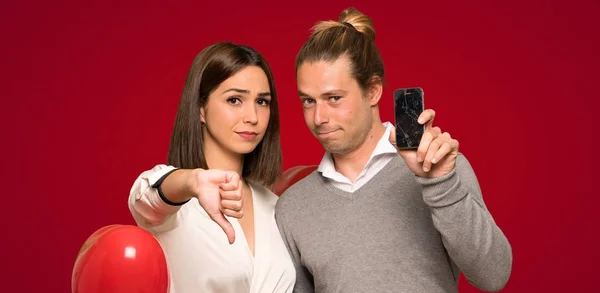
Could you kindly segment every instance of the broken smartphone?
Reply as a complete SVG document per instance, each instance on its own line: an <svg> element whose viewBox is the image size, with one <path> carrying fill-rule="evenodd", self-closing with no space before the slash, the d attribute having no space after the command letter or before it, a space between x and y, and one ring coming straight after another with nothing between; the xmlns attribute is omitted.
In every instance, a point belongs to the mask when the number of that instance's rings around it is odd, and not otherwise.
<svg viewBox="0 0 600 293"><path fill-rule="evenodd" d="M402 88L394 91L394 109L395 117L396 139L396 144L399 149L417 149L425 130L425 125L419 124L417 120L424 110L424 93L422 88L417 87L413 88Z"/></svg>

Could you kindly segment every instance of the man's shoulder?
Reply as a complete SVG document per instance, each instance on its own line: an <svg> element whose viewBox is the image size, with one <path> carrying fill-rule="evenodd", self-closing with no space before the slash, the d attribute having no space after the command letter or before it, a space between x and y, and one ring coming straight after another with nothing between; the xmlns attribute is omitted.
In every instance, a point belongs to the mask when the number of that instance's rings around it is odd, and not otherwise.
<svg viewBox="0 0 600 293"><path fill-rule="evenodd" d="M320 178L319 177L320 175L318 170L314 170L306 176L293 184L282 193L278 200L276 209L289 208L293 208L306 200L306 195L313 193L312 189L314 189L315 185L319 183Z"/></svg>
<svg viewBox="0 0 600 293"><path fill-rule="evenodd" d="M320 173L317 168L310 173L303 178L299 180L295 183L290 186L283 194L283 195L287 194L291 194L303 192L307 189L315 186L313 185L319 183L320 177Z"/></svg>

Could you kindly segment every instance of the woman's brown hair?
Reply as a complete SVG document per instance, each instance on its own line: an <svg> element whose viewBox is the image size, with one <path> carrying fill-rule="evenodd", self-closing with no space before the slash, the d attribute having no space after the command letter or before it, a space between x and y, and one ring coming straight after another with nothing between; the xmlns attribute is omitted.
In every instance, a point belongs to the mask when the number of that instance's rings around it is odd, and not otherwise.
<svg viewBox="0 0 600 293"><path fill-rule="evenodd" d="M273 184L280 172L282 157L280 145L280 127L277 97L273 76L268 64L261 54L249 47L228 42L220 42L207 47L196 56L189 71L179 105L171 138L168 156L168 164L178 168L191 169L199 168L208 169L203 149L203 138L200 111L207 103L209 95L224 81L247 66L258 66L264 71L268 79L271 94L270 107L270 119L263 139L251 153L245 155L243 168L241 176L264 185L269 185Z"/></svg>

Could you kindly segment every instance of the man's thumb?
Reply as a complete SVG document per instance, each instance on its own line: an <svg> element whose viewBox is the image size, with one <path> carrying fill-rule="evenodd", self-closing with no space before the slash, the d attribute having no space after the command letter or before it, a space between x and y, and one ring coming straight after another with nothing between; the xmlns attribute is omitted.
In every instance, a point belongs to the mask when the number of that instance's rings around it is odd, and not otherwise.
<svg viewBox="0 0 600 293"><path fill-rule="evenodd" d="M235 239L235 233L232 224L226 219L222 213L218 213L210 215L211 219L217 223L223 230L227 236L228 240L230 244L233 244Z"/></svg>

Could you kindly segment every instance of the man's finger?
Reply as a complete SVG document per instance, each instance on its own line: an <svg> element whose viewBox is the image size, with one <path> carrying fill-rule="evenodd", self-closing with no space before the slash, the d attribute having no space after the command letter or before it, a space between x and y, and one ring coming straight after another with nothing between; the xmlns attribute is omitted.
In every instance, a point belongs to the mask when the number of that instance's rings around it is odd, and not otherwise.
<svg viewBox="0 0 600 293"><path fill-rule="evenodd" d="M392 126L392 130L391 128L389 139L390 143L391 143L395 146L397 146L396 137L396 133L395 129L396 130L395 126Z"/></svg>
<svg viewBox="0 0 600 293"><path fill-rule="evenodd" d="M217 214L209 214L209 217L219 225L223 230L227 236L228 240L230 244L233 244L235 240L235 232L232 225L231 224L224 216L224 215L220 213L215 213Z"/></svg>
<svg viewBox="0 0 600 293"><path fill-rule="evenodd" d="M452 151L452 147L450 142L444 142L442 145L436 152L433 156L431 160L431 163L434 164L440 161L441 160L448 154Z"/></svg>
<svg viewBox="0 0 600 293"><path fill-rule="evenodd" d="M435 111L432 109L426 109L420 114L418 119L418 123L423 124L427 125L426 129L432 126L435 116Z"/></svg>
<svg viewBox="0 0 600 293"><path fill-rule="evenodd" d="M443 136L439 136L430 143L428 148L427 153L423 162L423 171L425 172L429 172L429 171L432 167L433 162L432 161L433 158L436 153L444 143L445 141Z"/></svg>
<svg viewBox="0 0 600 293"><path fill-rule="evenodd" d="M436 139L439 134L440 130L438 128L434 128L429 130L424 133L417 149L417 161L422 163L425 159L425 157L430 146L430 143L435 139Z"/></svg>

